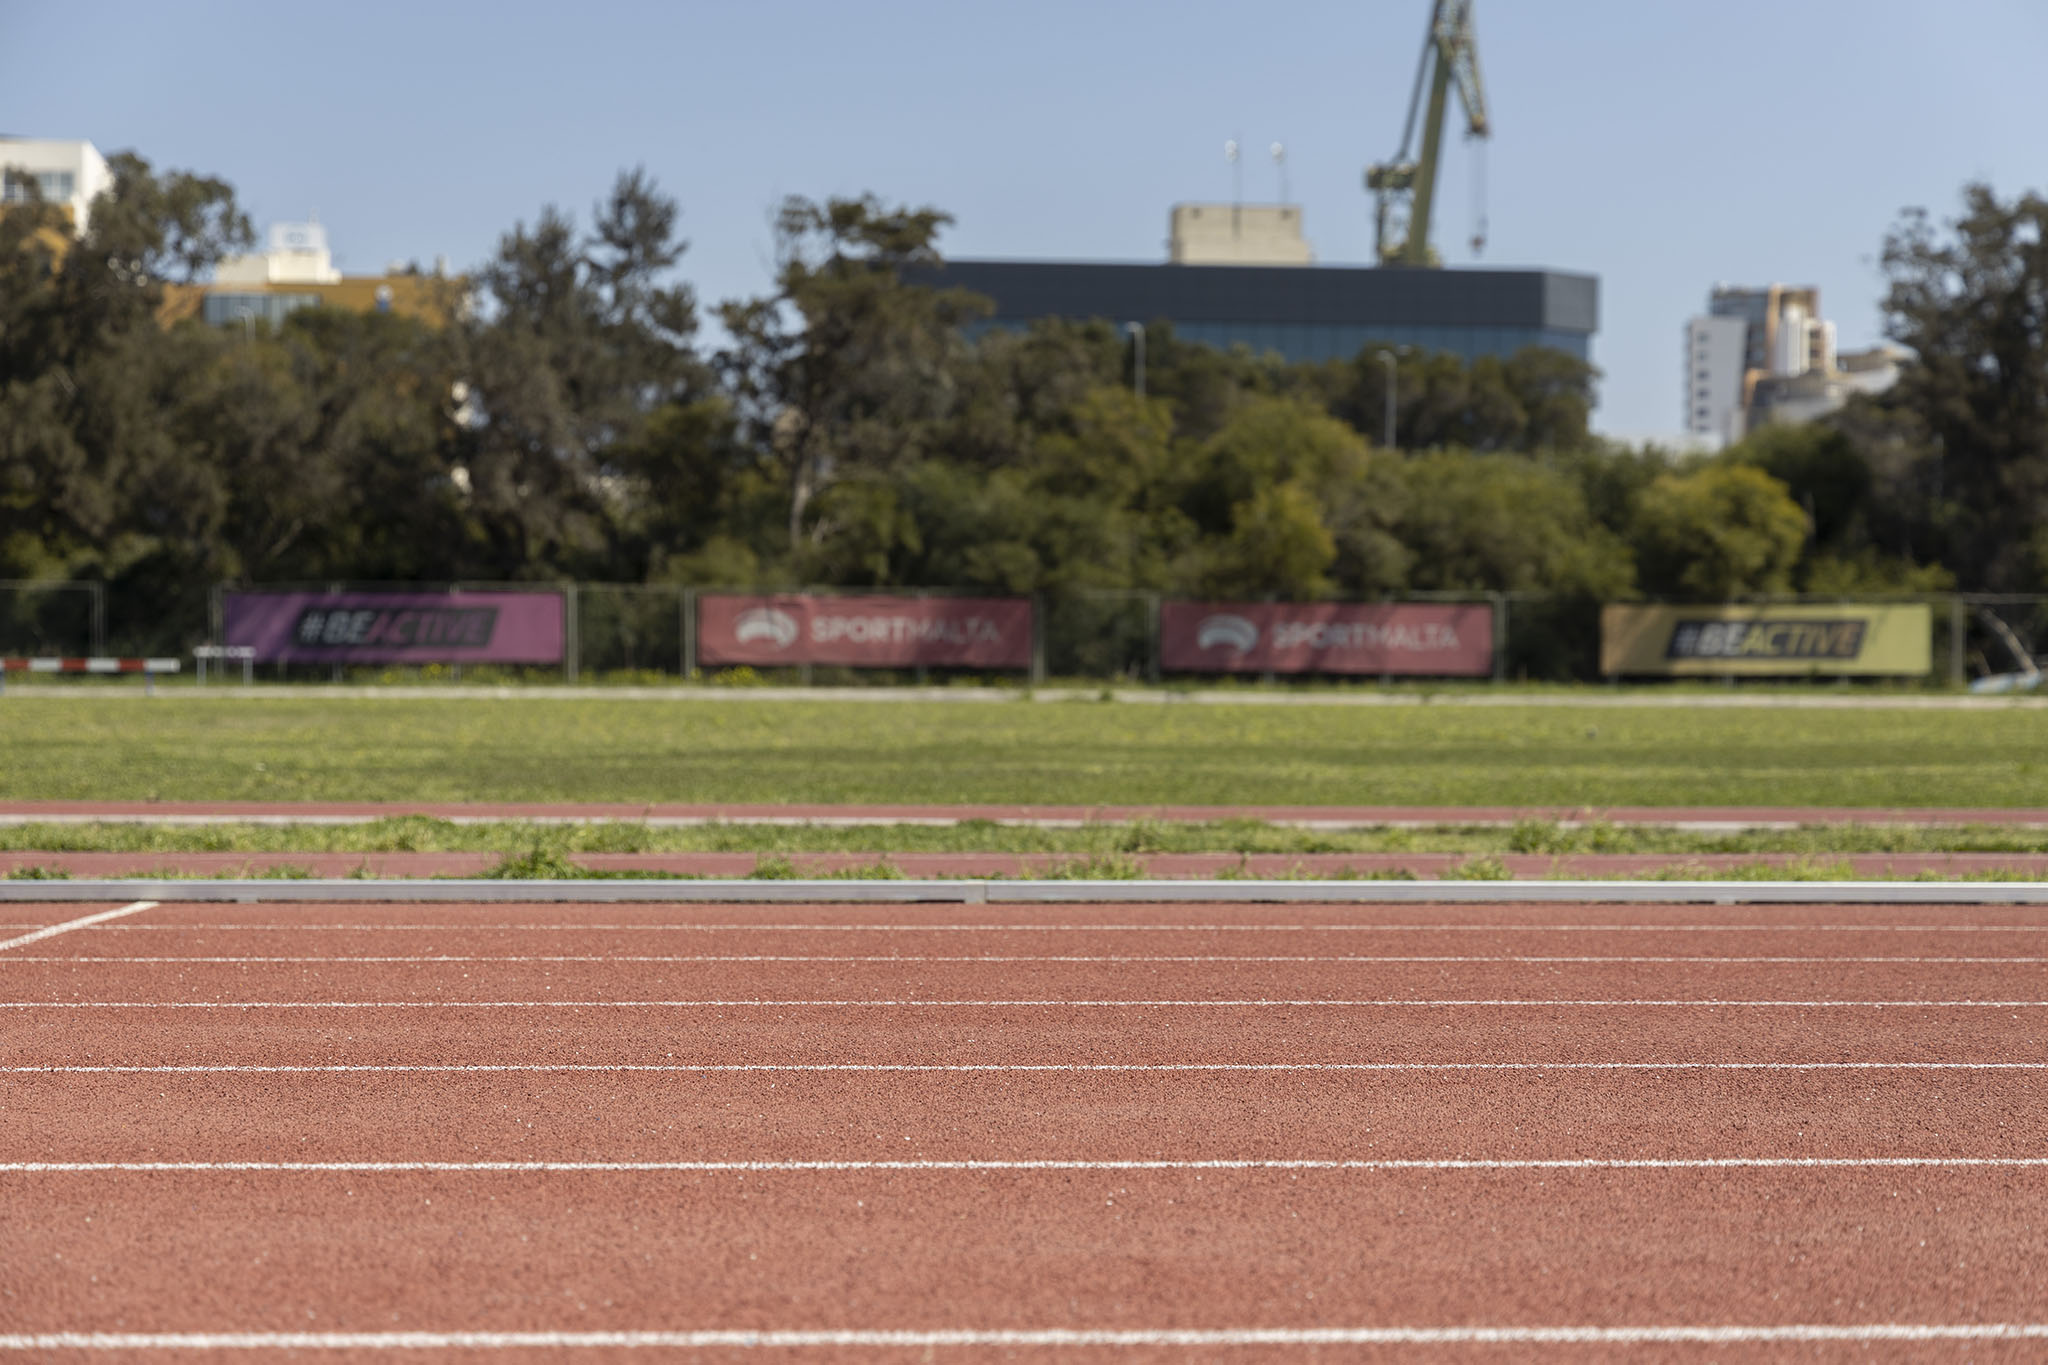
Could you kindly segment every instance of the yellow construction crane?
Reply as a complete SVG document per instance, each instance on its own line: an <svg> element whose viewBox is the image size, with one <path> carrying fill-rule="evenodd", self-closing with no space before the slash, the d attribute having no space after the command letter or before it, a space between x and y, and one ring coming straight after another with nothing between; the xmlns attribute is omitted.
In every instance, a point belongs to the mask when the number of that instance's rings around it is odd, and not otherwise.
<svg viewBox="0 0 2048 1365"><path fill-rule="evenodd" d="M1466 118L1468 139L1485 139L1491 134L1477 52L1471 0L1434 0L1399 152L1393 161L1369 166L1364 183L1374 193L1376 249L1380 264L1392 266L1434 266L1442 263L1428 240L1450 84L1455 83ZM1473 240L1475 253L1484 245L1485 229L1482 215ZM1423 128L1419 159L1410 153L1419 120ZM1426 112L1423 106L1424 85L1428 88Z"/></svg>

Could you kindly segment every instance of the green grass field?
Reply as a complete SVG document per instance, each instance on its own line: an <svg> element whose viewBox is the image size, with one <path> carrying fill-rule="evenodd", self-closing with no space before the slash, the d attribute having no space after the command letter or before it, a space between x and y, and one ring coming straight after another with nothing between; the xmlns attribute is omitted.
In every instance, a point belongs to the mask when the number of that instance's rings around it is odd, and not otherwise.
<svg viewBox="0 0 2048 1365"><path fill-rule="evenodd" d="M2048 805L2048 711L1709 709L1668 708L1246 706L792 701L468 700L273 698L233 700L16 695L0 698L0 797L17 799L496 800L1125 804L1932 805L1984 807Z"/></svg>

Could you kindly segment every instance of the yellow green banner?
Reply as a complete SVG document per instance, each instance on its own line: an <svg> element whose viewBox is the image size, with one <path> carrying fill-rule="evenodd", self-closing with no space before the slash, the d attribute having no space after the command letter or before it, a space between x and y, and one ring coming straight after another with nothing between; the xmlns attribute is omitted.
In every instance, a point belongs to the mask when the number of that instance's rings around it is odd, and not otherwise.
<svg viewBox="0 0 2048 1365"><path fill-rule="evenodd" d="M1725 675L1780 676L1828 675L1917 676L1932 671L1932 609L1926 604L1876 606L1847 604L1681 606L1609 604L1602 609L1601 668L1603 675Z"/></svg>

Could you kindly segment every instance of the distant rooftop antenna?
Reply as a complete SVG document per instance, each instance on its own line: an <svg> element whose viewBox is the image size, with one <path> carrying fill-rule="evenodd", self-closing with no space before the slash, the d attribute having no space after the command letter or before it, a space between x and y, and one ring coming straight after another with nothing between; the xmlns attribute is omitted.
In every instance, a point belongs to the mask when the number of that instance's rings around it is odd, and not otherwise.
<svg viewBox="0 0 2048 1365"><path fill-rule="evenodd" d="M1243 198L1242 191L1242 169L1240 155L1240 142L1238 138L1226 139L1224 150L1225 157L1231 168L1233 180L1233 208L1232 227L1234 236L1240 230L1241 210Z"/></svg>
<svg viewBox="0 0 2048 1365"><path fill-rule="evenodd" d="M1290 202L1285 148L1282 143L1275 141L1270 145L1270 154L1277 170L1279 187L1279 202L1284 205Z"/></svg>

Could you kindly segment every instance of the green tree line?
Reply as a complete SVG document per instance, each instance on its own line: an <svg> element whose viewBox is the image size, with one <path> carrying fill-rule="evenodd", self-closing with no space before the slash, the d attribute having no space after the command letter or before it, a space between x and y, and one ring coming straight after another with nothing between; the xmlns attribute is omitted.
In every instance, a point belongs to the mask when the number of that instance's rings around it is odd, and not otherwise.
<svg viewBox="0 0 2048 1365"><path fill-rule="evenodd" d="M862 200L787 201L775 221L772 288L704 311L684 281L680 207L640 170L624 173L584 223L553 207L506 232L447 327L389 314L305 308L274 331L160 323L165 285L196 279L252 237L229 184L121 155L83 238L35 203L0 216L0 577L97 579L136 621L196 639L214 582L576 579L710 585L948 586L1008 593L1130 589L1228 597L1378 597L1414 591L1536 591L1566 602L1794 591L2039 590L2048 572L2048 202L1971 187L1952 226L1909 213L1885 239L1888 332L1915 353L1898 387L1809 426L1769 427L1712 458L1621 446L1588 433L1597 372L1564 352L1531 349L1504 359L1402 355L1397 372L1400 452L1374 446L1384 416L1379 348L1320 365L1186 343L1161 323L1147 329L1146 396L1134 394L1125 340L1102 321L985 328L988 301L943 285L943 212ZM1564 639L1543 671L1582 669L1588 641Z"/></svg>

